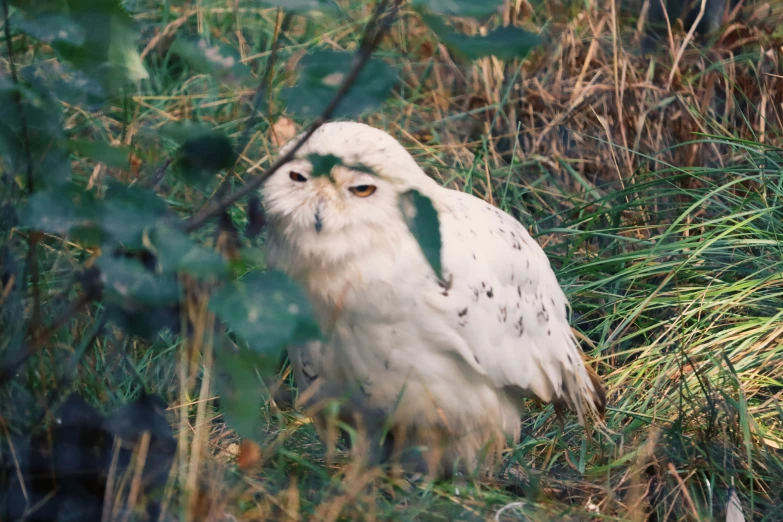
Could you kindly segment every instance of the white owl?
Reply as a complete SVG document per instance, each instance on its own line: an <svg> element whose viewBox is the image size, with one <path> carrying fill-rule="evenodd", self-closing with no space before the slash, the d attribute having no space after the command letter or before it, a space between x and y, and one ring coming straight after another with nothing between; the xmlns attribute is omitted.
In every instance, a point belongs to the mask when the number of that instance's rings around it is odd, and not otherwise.
<svg viewBox="0 0 783 522"><path fill-rule="evenodd" d="M300 394L309 397L309 404L329 398L344 398L339 418L379 436L385 426L397 449L420 446L432 473L450 473L458 461L469 471L504 448L507 438L518 442L525 397L575 409L583 425L587 416L602 414L606 399L598 376L585 365L567 319L567 300L542 249L515 218L471 195L446 188L427 176L404 147L384 131L356 122L335 122L321 126L294 157L264 183L263 197L269 228L267 243L269 264L284 271L304 287L315 310L325 341L289 347L289 357ZM439 280L408 227L401 210L400 197L412 188L430 199L438 213L442 243L443 280ZM328 176L313 176L312 154L337 156L341 161ZM296 138L279 152L284 155Z"/></svg>

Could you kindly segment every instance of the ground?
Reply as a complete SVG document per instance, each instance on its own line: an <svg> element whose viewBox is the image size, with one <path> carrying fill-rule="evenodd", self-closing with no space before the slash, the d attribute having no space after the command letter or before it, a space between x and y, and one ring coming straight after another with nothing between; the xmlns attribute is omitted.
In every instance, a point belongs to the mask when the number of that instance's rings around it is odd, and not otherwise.
<svg viewBox="0 0 783 522"><path fill-rule="evenodd" d="M514 3L505 18L529 28L547 28L547 41L524 60L502 62L490 57L467 62L449 54L415 18L404 12L376 54L398 68L402 83L381 109L361 118L397 136L429 174L450 187L471 192L517 217L543 245L573 306L573 326L590 362L606 381L609 401L606 432L587 435L571 415L562 429L551 408L532 404L518 445L510 448L495 479L429 482L419 477L395 477L348 460L342 451L328 460L309 419L290 404L288 366L268 383L283 389L259 411L259 448L243 442L223 422L220 404L208 386L212 346L186 346L173 335L149 342L126 336L111 326L85 356L68 386L106 413L146 390L166 398L169 418L180 444L163 508L201 520L615 520L724 520L730 491L735 491L747 520L783 520L783 415L779 403L783 389L783 284L780 236L783 232L783 65L783 3L750 4L711 41L694 42L677 28L664 45L645 54L632 14L573 5ZM172 146L156 141L154 130L171 121L194 119L239 136L249 113L252 90L221 86L167 52L177 32L199 33L236 48L255 72L264 70L278 18L277 10L205 0L192 7L141 0L129 3L141 28L143 57L151 76L120 112L90 114L65 106L67 128L100 134L119 143L149 143L149 155L130 171L102 173L85 159L74 159L74 175L86 185L111 174L129 183L154 170ZM295 18L280 48L273 81L282 86L308 48L354 50L371 10L349 3L342 18ZM272 92L262 126L245 149L235 183L242 184L274 157L277 146L308 122L287 114ZM39 404L62 378L50 372L55 355L30 361L26 380L3 392L19 402L2 407L4 433L25 406ZM91 255L77 245L48 236L41 256L47 296L62 291L65 271ZM191 216L210 196L172 178L158 188L178 214ZM88 337L91 311L61 331L48 350L70 350ZM240 202L230 216L239 227L247 223L247 206ZM263 234L251 247L263 249Z"/></svg>

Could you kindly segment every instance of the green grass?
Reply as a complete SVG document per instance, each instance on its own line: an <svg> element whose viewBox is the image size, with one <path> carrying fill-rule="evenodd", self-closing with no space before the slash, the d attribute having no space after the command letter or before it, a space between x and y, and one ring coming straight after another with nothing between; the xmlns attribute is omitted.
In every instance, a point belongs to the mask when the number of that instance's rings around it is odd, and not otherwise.
<svg viewBox="0 0 783 522"><path fill-rule="evenodd" d="M783 412L779 403L783 387L783 158L779 106L782 88L756 69L759 42L772 49L770 36L759 35L734 55L688 54L670 91L664 92L672 56L637 57L628 39L614 56L610 33L603 34L579 88L576 83L593 36L586 21L551 20L543 10L530 16L535 25L552 24L563 37L522 64L501 65L488 59L459 66L423 45L433 39L409 18L397 24L378 55L399 66L404 84L380 111L364 118L399 138L428 172L449 186L473 192L518 217L543 244L572 303L574 326L609 392L608 430L588 440L572 416L561 431L552 408L531 406L519 445L508 449L499 477L481 482L402 480L348 462L343 454L330 464L311 424L289 405L266 403L258 418L265 438L263 463L241 471L235 459L236 436L223 424L211 392L181 386L179 363L187 343L171 336L148 344L109 328L79 364L69 387L107 411L148 389L169 399L172 421L186 442L196 433L206 435L197 481L215 514L224 510L240 520L492 520L499 508L515 503L500 520L722 520L732 482L748 520L783 521ZM143 163L139 172L107 172L129 183L149 175L175 146L155 132L168 121L190 119L206 122L238 138L250 114L251 92L236 92L198 74L170 53L165 37L145 57L150 77L123 105L99 114L64 108L69 130L85 138L101 137L137 145ZM9 430L24 433L42 398L65 377L61 368L87 336L99 310L95 307L60 331L47 353L33 359L3 395L0 413ZM205 0L174 32L202 36L239 48L259 78L270 50L277 12ZM280 49L273 83L281 87L297 54L307 49L354 49L369 12L350 5L339 20L296 18ZM66 290L73 269L96 254L76 244L47 235L40 257L47 314L57 308L48 298ZM142 45L184 14L174 2L127 1L142 29ZM204 204L216 185L200 191L169 176L158 190L178 214L191 215ZM275 156L268 129L284 109L274 102L253 136L240 166L248 168ZM615 63L628 67L627 80L646 80L648 87L629 91L617 113ZM86 187L95 165L82 159L74 162L74 177ZM171 480L171 512L183 509L181 487ZM762 91L769 98L763 142L759 128ZM571 105L592 78L598 87L582 103ZM232 208L233 221L244 226L244 205ZM39 50L31 48L19 61L28 65ZM240 172L230 183L240 186L250 175ZM471 96L482 98L478 109L467 107ZM500 139L520 129L518 142ZM650 111L639 129L636 125L645 109ZM600 514L590 513L586 505L597 504ZM187 470L177 468L172 477L183 477ZM713 102L700 105L709 91ZM710 91L714 79L723 90ZM209 243L213 231L200 234Z"/></svg>

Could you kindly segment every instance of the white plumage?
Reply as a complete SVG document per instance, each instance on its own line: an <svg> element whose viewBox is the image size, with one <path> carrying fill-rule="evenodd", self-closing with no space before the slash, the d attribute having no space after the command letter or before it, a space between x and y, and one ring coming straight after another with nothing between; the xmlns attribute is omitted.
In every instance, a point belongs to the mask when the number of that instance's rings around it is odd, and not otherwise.
<svg viewBox="0 0 783 522"><path fill-rule="evenodd" d="M270 265L284 270L306 289L327 340L289 347L289 356L300 393L311 398L309 403L329 398L345 398L341 419L362 425L377 435L386 417L390 418L394 439L403 446L425 445L430 471L447 472L458 458L469 467L477 465L483 447L496 454L509 438L517 442L526 397L574 408L583 424L586 416L604 410L604 393L597 375L585 366L567 318L567 300L542 249L515 218L469 194L444 188L425 174L402 145L385 132L360 123L340 122L323 125L285 166L267 180L262 193L269 224L268 257ZM446 284L439 281L401 215L400 196L412 188L431 199L438 213L442 240L442 265ZM309 154L336 155L344 164L333 169L330 176L313 177ZM375 175L348 167L359 164L374 169Z"/></svg>

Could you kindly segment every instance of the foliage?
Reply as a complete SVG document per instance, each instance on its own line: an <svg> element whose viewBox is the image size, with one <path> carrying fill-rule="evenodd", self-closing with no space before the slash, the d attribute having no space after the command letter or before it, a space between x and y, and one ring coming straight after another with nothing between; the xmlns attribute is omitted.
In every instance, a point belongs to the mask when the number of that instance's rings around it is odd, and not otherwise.
<svg viewBox="0 0 783 522"><path fill-rule="evenodd" d="M353 64L353 54L348 52L328 51L317 51L302 58L299 64L300 76L295 86L283 89L280 96L288 109L304 117L312 118L323 112L329 102L341 87ZM388 64L381 60L370 60L357 79L355 87L349 91L337 106L333 115L336 119L354 117L375 108L388 96L397 80L397 76Z"/></svg>
<svg viewBox="0 0 783 522"><path fill-rule="evenodd" d="M443 282L443 274L441 256L442 244L440 234L440 225L437 211L432 203L426 196L415 190L411 190L403 195L401 203L401 210L410 231L419 243L426 258L439 280Z"/></svg>
<svg viewBox="0 0 783 522"><path fill-rule="evenodd" d="M536 35L516 27L501 27L490 32L485 36L470 36L458 33L443 22L441 17L422 11L421 16L423 21L435 32L447 47L461 57L472 60L488 56L494 56L502 60L512 60L516 58L526 56L530 51L541 43L541 39Z"/></svg>
<svg viewBox="0 0 783 522"><path fill-rule="evenodd" d="M183 67L214 81L214 89L241 89L261 81L261 88L273 88L286 111L304 119L315 119L331 105L331 118L353 117L378 109L399 85L398 70L382 58L368 58L387 23L383 9L368 24L368 38L357 53L322 49L310 51L298 61L294 84L265 85L271 71L261 74L246 63L234 46L183 29L169 41L162 65L140 51L139 19L119 0L50 0L36 3L13 2L6 24L12 38L12 76L0 76L0 138L6 202L18 201L17 210L4 205L27 243L26 254L16 235L5 239L4 261L9 267L16 252L28 278L13 285L14 299L34 297L25 320L14 325L17 331L36 332L51 326L51 333L99 303L109 323L131 338L158 339L166 331L199 344L194 335L207 335L190 314L188 296L203 295L222 327L215 354L226 419L241 435L254 435L262 396L251 393L254 375L269 375L286 344L317 339L321 335L308 301L300 289L282 272L258 272L243 276L249 258L237 253L239 237L224 210L215 245L208 246L197 228L186 233L178 215L181 209L171 191L213 191L213 181L223 179L215 198L229 190L238 159L233 130L220 128L201 118L179 118L155 129L129 127L130 113L140 109L133 96L153 88L160 78L149 76L150 67L173 78ZM48 266L48 257L38 249L42 240L48 252L74 247L86 254L76 257L70 279L81 287L82 296L57 317L42 321L41 312L51 307L49 294L39 288L50 280L38 267ZM418 215L410 224L437 273L440 241L434 209L427 199L417 193L412 199ZM334 10L331 1L269 2L301 15ZM15 347L23 357L5 353L2 375L15 374L41 346ZM257 235L264 220L257 195L248 199L248 238ZM433 2L433 12L475 15L478 11L468 3ZM64 106L107 121L105 128L95 127L89 118L75 125L64 119ZM341 159L314 155L317 174L328 174ZM141 179L139 165L162 155L166 158L153 174ZM70 168L72 159L93 169L88 178ZM468 40L460 42L455 32L449 38L465 50L474 45ZM29 58L21 50L30 43L39 51ZM493 51L486 46L467 56L483 56ZM374 173L368 166L351 165L360 171ZM399 6L390 3L392 16ZM73 293L67 286L61 296Z"/></svg>
<svg viewBox="0 0 783 522"><path fill-rule="evenodd" d="M550 520L581 513L594 502L606 518L715 519L735 497L754 520L780 518L781 442L779 321L780 317L780 137L762 117L780 103L766 54L753 54L747 33L730 54L743 57L700 70L690 62L675 68L668 53L652 64L623 49L622 23L592 11L553 34L576 35L548 48L536 27L556 25L547 10L504 24L500 1L413 0L352 84L345 84L363 51L373 6L327 0L203 2L148 3L132 0L12 0L9 23L17 80L5 55L0 76L0 242L0 402L2 463L12 462L4 428L32 455L47 454L45 427L68 419L71 406L58 398L73 387L92 404L123 415L151 388L174 401L169 411L192 458L171 479L205 474L231 508L271 519L293 512L301 518L486 520L500 507L516 504L529 520ZM268 271L261 251L246 245L265 225L257 190L219 209L207 223L187 232L182 220L254 182L277 154L268 129L283 116L305 123L315 121L339 93L332 118L362 118L401 133L420 163L443 182L471 192L514 214L540 238L572 303L574 326L611 389L610 428L616 434L588 441L570 421L561 431L550 407L526 417L521 441L505 457L501 480L475 484L374 482L351 467L324 462L311 422L290 407L285 374L285 344L320 338L321 333L303 291L280 272ZM406 195L408 224L436 274L442 279L437 211L424 195ZM263 468L247 469L248 454L215 467L235 441L234 433L264 445ZM631 93L617 98L612 59L616 57ZM314 155L317 173L327 174L341 159ZM762 32L760 49L777 49L774 31ZM705 167L691 156L695 149L717 164ZM776 103L760 102L754 84ZM237 478L235 465L254 476ZM31 446L19 434L36 433ZM671 137L680 124L688 134Z"/></svg>

